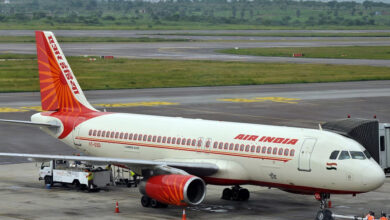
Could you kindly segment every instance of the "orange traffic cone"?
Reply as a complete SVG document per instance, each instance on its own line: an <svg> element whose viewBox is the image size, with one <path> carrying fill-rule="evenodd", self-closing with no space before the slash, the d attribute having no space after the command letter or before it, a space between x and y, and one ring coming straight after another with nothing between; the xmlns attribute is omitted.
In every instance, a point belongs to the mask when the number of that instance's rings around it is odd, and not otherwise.
<svg viewBox="0 0 390 220"><path fill-rule="evenodd" d="M183 209L182 218L182 220L186 220L186 216L185 209Z"/></svg>
<svg viewBox="0 0 390 220"><path fill-rule="evenodd" d="M115 213L120 213L119 208L118 201L116 202Z"/></svg>

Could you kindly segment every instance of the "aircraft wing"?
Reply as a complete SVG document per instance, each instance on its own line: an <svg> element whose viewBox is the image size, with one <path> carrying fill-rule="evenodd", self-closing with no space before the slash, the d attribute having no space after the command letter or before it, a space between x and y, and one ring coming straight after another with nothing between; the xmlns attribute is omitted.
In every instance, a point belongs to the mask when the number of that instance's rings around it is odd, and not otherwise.
<svg viewBox="0 0 390 220"><path fill-rule="evenodd" d="M220 169L217 165L213 163L203 162L186 162L164 161L160 161L129 159L115 158L101 157L79 156L54 155L36 154L9 153L8 153L0 153L0 157L11 157L26 158L32 161L36 161L41 162L52 160L72 160L77 161L92 162L95 164L117 164L126 165L130 167L149 167L164 166L176 168L187 172L194 175L201 176L208 176L216 173Z"/></svg>

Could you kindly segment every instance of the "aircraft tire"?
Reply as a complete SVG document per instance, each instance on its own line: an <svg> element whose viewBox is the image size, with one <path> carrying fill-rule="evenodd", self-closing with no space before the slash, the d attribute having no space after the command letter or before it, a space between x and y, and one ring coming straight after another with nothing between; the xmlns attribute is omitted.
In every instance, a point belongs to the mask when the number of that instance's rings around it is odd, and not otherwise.
<svg viewBox="0 0 390 220"><path fill-rule="evenodd" d="M141 199L141 205L144 207L149 207L151 202L151 199L150 198L146 196L142 196Z"/></svg>
<svg viewBox="0 0 390 220"><path fill-rule="evenodd" d="M155 199L151 199L150 202L150 206L153 208L159 208L160 207L160 203L156 200Z"/></svg>
<svg viewBox="0 0 390 220"><path fill-rule="evenodd" d="M318 211L316 216L315 220L334 220L334 218L332 216L332 212L330 210L326 209L324 210L322 210Z"/></svg>
<svg viewBox="0 0 390 220"><path fill-rule="evenodd" d="M247 201L249 199L250 195L249 191L248 190L244 188L240 188L238 192L238 199L241 201Z"/></svg>
<svg viewBox="0 0 390 220"><path fill-rule="evenodd" d="M225 188L222 193L222 195L221 199L226 200L231 200L232 198L232 193L233 195L232 189L228 188Z"/></svg>

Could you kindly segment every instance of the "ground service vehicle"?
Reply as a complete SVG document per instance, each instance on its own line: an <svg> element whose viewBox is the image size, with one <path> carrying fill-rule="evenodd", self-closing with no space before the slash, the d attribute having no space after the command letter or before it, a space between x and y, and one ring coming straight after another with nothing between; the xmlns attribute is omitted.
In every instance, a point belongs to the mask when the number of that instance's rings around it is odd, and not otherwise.
<svg viewBox="0 0 390 220"><path fill-rule="evenodd" d="M249 191L239 186L247 184L276 188L293 193L315 195L321 204L321 214L329 219L329 210L324 209L331 194L348 194L352 195L372 191L383 185L385 180L384 172L364 147L353 139L326 130L215 121L207 120L107 112L99 112L88 102L52 32L36 31L42 112L31 115L31 121L1 120L1 122L41 127L43 131L90 156L73 156L34 154L0 153L0 156L31 158L38 161L57 160L77 160L96 163L119 164L129 168L143 177L139 187L140 191L143 195L141 200L143 206L159 207L169 205L183 206L200 204L204 200L206 193L206 184L234 186L223 190L222 199L244 201L250 199Z"/></svg>
<svg viewBox="0 0 390 220"><path fill-rule="evenodd" d="M49 184L52 185L56 183L67 184L72 184L82 189L93 190L97 190L100 188L105 187L111 184L112 170L105 170L100 168L96 169L85 167L74 165L76 166L69 166L69 161L63 160L50 160L52 161L42 163L39 172L39 180L44 180L45 184ZM88 175L93 172L93 179L92 184L88 184Z"/></svg>

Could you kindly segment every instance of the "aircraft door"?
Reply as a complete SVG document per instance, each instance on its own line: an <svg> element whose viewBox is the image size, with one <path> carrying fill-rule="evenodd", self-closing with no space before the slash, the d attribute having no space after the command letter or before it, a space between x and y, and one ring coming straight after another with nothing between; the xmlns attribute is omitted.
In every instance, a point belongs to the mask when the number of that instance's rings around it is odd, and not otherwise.
<svg viewBox="0 0 390 220"><path fill-rule="evenodd" d="M309 172L311 171L310 162L311 156L314 149L316 143L316 139L314 138L308 138L306 139L305 139L301 147L299 156L298 169L300 171L304 171Z"/></svg>
<svg viewBox="0 0 390 220"><path fill-rule="evenodd" d="M73 130L73 140L74 144L76 147L76 148L81 150L81 141L78 139L76 138L78 137L80 133L80 129L81 125L78 123L84 119L80 118L77 118L74 123Z"/></svg>

